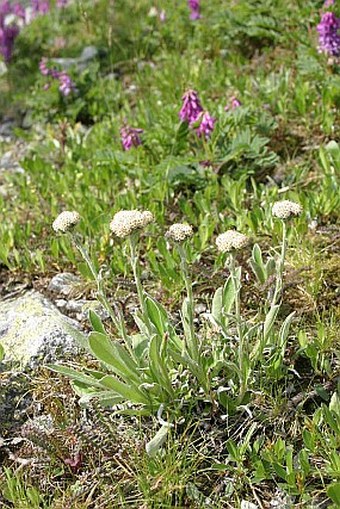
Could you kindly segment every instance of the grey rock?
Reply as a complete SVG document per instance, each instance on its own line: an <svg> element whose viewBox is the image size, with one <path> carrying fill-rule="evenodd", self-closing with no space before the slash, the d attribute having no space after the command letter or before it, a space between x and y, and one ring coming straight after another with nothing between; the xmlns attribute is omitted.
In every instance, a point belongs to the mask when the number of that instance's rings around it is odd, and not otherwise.
<svg viewBox="0 0 340 509"><path fill-rule="evenodd" d="M293 509L294 505L293 500L289 495L284 492L279 488L277 488L277 489L274 496L270 502L270 508L287 509Z"/></svg>
<svg viewBox="0 0 340 509"><path fill-rule="evenodd" d="M28 376L24 373L13 371L5 371L5 364L0 364L0 371L1 375L0 380L0 428L1 432L5 432L14 427L23 423L27 419L27 415L32 401L32 397L29 390Z"/></svg>
<svg viewBox="0 0 340 509"><path fill-rule="evenodd" d="M16 126L16 122L13 120L4 120L0 125L0 135L3 137L7 137L11 138L13 135L13 130Z"/></svg>
<svg viewBox="0 0 340 509"><path fill-rule="evenodd" d="M65 272L56 275L52 278L48 286L48 290L52 292L60 295L67 296L71 295L72 293L80 283L81 279L77 276L71 273Z"/></svg>
<svg viewBox="0 0 340 509"><path fill-rule="evenodd" d="M63 312L68 313L75 315L76 319L80 321L88 319L88 315L90 310L95 311L101 319L101 320L105 320L109 318L109 314L103 307L100 303L94 300L80 299L75 299L67 300L63 299L59 299L55 301L56 306Z"/></svg>
<svg viewBox="0 0 340 509"><path fill-rule="evenodd" d="M81 54L80 58L83 62L86 61L96 58L98 51L94 46L88 46L84 48Z"/></svg>
<svg viewBox="0 0 340 509"><path fill-rule="evenodd" d="M7 172L15 173L19 173L23 174L25 172L24 170L17 161L16 159L16 155L12 151L8 151L1 157L0 162L0 173Z"/></svg>
<svg viewBox="0 0 340 509"><path fill-rule="evenodd" d="M56 307L42 295L35 291L28 291L19 297L1 301L0 306L0 343L4 346L5 356L4 362L9 361L19 362L22 367L35 367L43 363L48 363L69 355L73 355L79 351L79 341L84 341L84 335L79 331L77 322L62 315Z"/></svg>
<svg viewBox="0 0 340 509"><path fill-rule="evenodd" d="M200 303L195 306L195 313L197 314L201 314L206 312L207 308L206 304Z"/></svg>
<svg viewBox="0 0 340 509"><path fill-rule="evenodd" d="M57 58L51 59L51 63L52 62L61 66L63 70L67 70L74 66L76 67L78 71L82 71L86 69L89 63L96 58L98 54L98 50L93 46L89 46L84 48L79 58Z"/></svg>

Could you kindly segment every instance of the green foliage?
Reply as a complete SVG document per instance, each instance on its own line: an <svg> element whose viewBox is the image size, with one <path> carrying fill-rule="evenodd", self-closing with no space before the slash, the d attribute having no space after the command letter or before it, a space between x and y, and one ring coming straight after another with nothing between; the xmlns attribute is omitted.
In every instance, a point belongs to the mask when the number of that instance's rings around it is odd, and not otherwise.
<svg viewBox="0 0 340 509"><path fill-rule="evenodd" d="M52 368L69 377L82 405L90 406L98 402L116 412L138 415L145 435L141 449L119 457L119 479L99 475L92 484L104 493L108 482L113 507L240 507L243 499L269 505L277 485L302 508L339 502L339 400L334 389L338 375L337 292L339 269L338 241L340 149L335 135L339 130L339 66L317 51L317 30L322 2L283 2L268 0L228 2L202 2L202 19L190 22L187 2L83 0L37 18L22 31L15 44L13 59L0 79L0 116L20 122L14 133L28 146L20 164L25 173L0 170L0 239L1 289L16 278L30 282L63 270L79 272L84 280L84 291L99 300L113 320L103 320L90 311L91 335L77 334L77 339L95 361L83 360L79 368L56 365ZM48 499L52 509L74 504L75 509L96 505L97 492L90 496L80 472L74 485L64 478L65 494L40 492L27 470L24 477L13 468L1 476L6 503L19 507L43 507ZM157 220L141 238L137 264L130 264L129 244L110 237L108 225L114 211L137 208L151 210ZM81 71L76 64L68 70L78 90L64 98L55 80L47 91L38 67L41 58L77 58L88 44L97 48L98 56ZM211 139L204 140L178 118L182 95L187 88L197 89L204 107L217 119ZM82 218L78 232L92 266L87 264L68 236L54 237L50 227L55 215L66 209L78 211ZM285 264L280 250L283 226L269 213L273 201L288 198L300 202L305 212L287 230ZM213 237L231 227L248 234L252 245L233 260L216 254ZM185 263L180 250L170 248L162 233L169 224L182 221L193 224L195 235L185 247ZM124 123L143 129L142 145L127 152L121 148L120 129ZM1 136L1 150L16 152L20 144ZM166 21L149 14L152 6L166 11ZM127 437L137 421L129 414L125 419ZM87 495L88 503L74 499L79 485ZM234 95L243 105L225 111ZM142 290L137 298L132 278L136 276ZM193 436L186 434L192 421L196 424ZM110 506L111 498L98 503Z"/></svg>

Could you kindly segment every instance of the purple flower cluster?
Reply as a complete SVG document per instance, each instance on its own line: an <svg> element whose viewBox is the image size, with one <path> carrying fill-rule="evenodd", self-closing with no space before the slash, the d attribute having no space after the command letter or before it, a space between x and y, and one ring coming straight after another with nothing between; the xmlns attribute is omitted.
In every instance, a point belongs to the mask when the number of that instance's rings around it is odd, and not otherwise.
<svg viewBox="0 0 340 509"><path fill-rule="evenodd" d="M71 93L76 90L76 88L72 80L68 74L64 71L59 71L56 69L52 69L48 67L46 58L43 58L39 64L39 69L42 75L47 77L48 76L59 81L59 89L61 93L65 96L67 96ZM46 91L49 87L49 84L45 84L44 88Z"/></svg>
<svg viewBox="0 0 340 509"><path fill-rule="evenodd" d="M200 9L200 0L188 0L188 4L190 11L190 19L192 20L196 20L201 18Z"/></svg>
<svg viewBox="0 0 340 509"><path fill-rule="evenodd" d="M318 45L319 52L322 52L330 56L340 56L340 36L338 32L340 28L340 18L337 18L333 12L326 12L322 15L321 22L317 26L317 30L319 33L319 47Z"/></svg>
<svg viewBox="0 0 340 509"><path fill-rule="evenodd" d="M12 5L8 0L5 0L0 3L0 52L6 62L10 60L13 50L14 42L20 31L21 26L24 22L25 18L25 11L21 5L17 3Z"/></svg>
<svg viewBox="0 0 340 509"><path fill-rule="evenodd" d="M230 99L230 104L229 104L225 106L225 111L233 110L241 106L242 104L237 98L236 96L232 96Z"/></svg>
<svg viewBox="0 0 340 509"><path fill-rule="evenodd" d="M59 81L59 89L61 93L65 96L67 96L75 90L75 86L71 78L70 77L65 71L61 71L58 77Z"/></svg>
<svg viewBox="0 0 340 509"><path fill-rule="evenodd" d="M194 123L203 111L203 109L199 99L198 94L195 90L189 89L182 97L183 104L179 114L180 119L184 122L188 122L190 125Z"/></svg>
<svg viewBox="0 0 340 509"><path fill-rule="evenodd" d="M30 8L25 8L24 5L18 2L12 3L8 0L0 0L0 53L7 63L11 58L13 51L14 42L20 31L23 26L31 21L35 16L49 13L50 8L49 0L31 0ZM68 0L57 0L56 5L61 8L67 5Z"/></svg>
<svg viewBox="0 0 340 509"><path fill-rule="evenodd" d="M120 131L121 136L121 140L123 148L126 151L130 150L133 147L138 147L142 142L140 136L143 132L143 129L135 128L133 128L127 125L123 126Z"/></svg>
<svg viewBox="0 0 340 509"><path fill-rule="evenodd" d="M335 1L334 3L334 0L325 0L324 5L323 3L323 8L327 8L333 5L334 5Z"/></svg>
<svg viewBox="0 0 340 509"><path fill-rule="evenodd" d="M182 97L183 104L179 114L181 121L188 123L190 127L196 127L196 131L199 137L203 135L207 138L210 136L214 128L215 123L215 119L211 117L208 111L204 111L197 93L195 90L189 89Z"/></svg>
<svg viewBox="0 0 340 509"><path fill-rule="evenodd" d="M48 13L50 9L49 1L47 0L32 0L31 5L32 9L34 14L41 14L43 15Z"/></svg>
<svg viewBox="0 0 340 509"><path fill-rule="evenodd" d="M203 136L207 139L209 138L214 129L216 119L212 117L211 116L208 111L206 111L201 114L200 118L201 122L198 128L197 129L197 133L199 137Z"/></svg>

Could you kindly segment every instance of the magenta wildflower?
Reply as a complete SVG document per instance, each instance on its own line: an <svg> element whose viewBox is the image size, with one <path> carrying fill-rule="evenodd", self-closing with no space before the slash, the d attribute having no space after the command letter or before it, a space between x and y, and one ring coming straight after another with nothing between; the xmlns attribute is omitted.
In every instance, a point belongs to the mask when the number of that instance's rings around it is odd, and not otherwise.
<svg viewBox="0 0 340 509"><path fill-rule="evenodd" d="M241 106L242 104L237 98L236 96L232 96L230 99L230 104L229 104L225 107L225 111L229 111L230 109L232 110L237 108Z"/></svg>
<svg viewBox="0 0 340 509"><path fill-rule="evenodd" d="M59 89L61 93L65 96L67 96L72 92L75 90L75 86L72 80L68 74L64 71L61 71L63 72L60 72L58 77L60 85L59 84Z"/></svg>
<svg viewBox="0 0 340 509"><path fill-rule="evenodd" d="M59 8L63 8L64 7L68 4L68 0L57 0L56 2L56 6Z"/></svg>
<svg viewBox="0 0 340 509"><path fill-rule="evenodd" d="M203 111L197 92L191 89L189 89L182 97L183 102L182 107L179 113L180 119L184 122L188 122L190 125L196 121L198 117Z"/></svg>
<svg viewBox="0 0 340 509"><path fill-rule="evenodd" d="M48 13L50 9L49 1L47 0L32 0L31 5L32 8L34 13L37 14L41 14L43 15Z"/></svg>
<svg viewBox="0 0 340 509"><path fill-rule="evenodd" d="M11 24L6 26L2 28L0 26L0 52L3 56L5 61L8 62L11 58L13 52L14 42L20 31L19 27L15 24Z"/></svg>
<svg viewBox="0 0 340 509"><path fill-rule="evenodd" d="M190 19L192 20L196 20L201 18L200 9L200 0L188 0L188 4L190 11Z"/></svg>
<svg viewBox="0 0 340 509"><path fill-rule="evenodd" d="M6 62L8 62L12 55L14 44L14 42L20 31L20 27L22 24L22 10L18 10L18 4L13 5L7 0L0 2L0 53L3 57Z"/></svg>
<svg viewBox="0 0 340 509"><path fill-rule="evenodd" d="M333 5L334 5L335 1L333 0L325 0L324 5L323 3L323 8L327 8Z"/></svg>
<svg viewBox="0 0 340 509"><path fill-rule="evenodd" d="M13 14L19 18L20 18L25 21L26 17L26 15L25 8L19 3L15 3L13 6Z"/></svg>
<svg viewBox="0 0 340 509"><path fill-rule="evenodd" d="M53 79L59 80L59 90L64 96L68 96L72 92L76 90L75 84L73 82L70 76L64 71L59 71L53 67L52 69L48 67L48 61L46 58L42 58L39 64L40 73L44 76L49 76ZM46 90L50 87L49 86L44 86L44 90Z"/></svg>
<svg viewBox="0 0 340 509"><path fill-rule="evenodd" d="M41 73L43 76L47 76L50 75L50 70L47 66L47 60L46 58L42 58L39 63L39 69Z"/></svg>
<svg viewBox="0 0 340 509"><path fill-rule="evenodd" d="M130 150L133 147L138 147L142 142L140 136L144 131L141 129L137 128L133 128L127 125L123 126L120 131L121 136L121 140L123 148L126 151Z"/></svg>
<svg viewBox="0 0 340 509"><path fill-rule="evenodd" d="M340 55L340 36L338 32L340 28L340 18L337 18L333 12L326 12L322 15L321 22L317 26L317 30L319 33L319 45L318 47L319 51L331 56L336 56Z"/></svg>
<svg viewBox="0 0 340 509"><path fill-rule="evenodd" d="M204 136L206 139L210 137L212 132L213 132L216 120L216 119L211 116L207 110L200 115L201 122L199 126L196 131L199 137Z"/></svg>

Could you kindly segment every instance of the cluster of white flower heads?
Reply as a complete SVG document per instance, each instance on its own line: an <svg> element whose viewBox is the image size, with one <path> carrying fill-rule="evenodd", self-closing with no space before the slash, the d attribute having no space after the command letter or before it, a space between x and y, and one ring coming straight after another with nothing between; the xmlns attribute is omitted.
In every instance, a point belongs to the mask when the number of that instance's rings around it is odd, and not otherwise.
<svg viewBox="0 0 340 509"><path fill-rule="evenodd" d="M137 210L123 210L118 212L114 215L113 219L110 224L110 229L118 238L123 238L127 237L137 230L145 228L150 223L154 222L154 217L152 213L148 211L141 212Z"/></svg>
<svg viewBox="0 0 340 509"><path fill-rule="evenodd" d="M216 239L216 244L220 252L224 253L229 252L235 250L239 250L243 248L247 245L249 240L247 236L234 230L229 230L224 233L220 234Z"/></svg>
<svg viewBox="0 0 340 509"><path fill-rule="evenodd" d="M183 242L189 238L192 237L193 233L193 227L187 224L178 223L174 223L176 224L171 225L165 235L167 239L168 238L176 242Z"/></svg>
<svg viewBox="0 0 340 509"><path fill-rule="evenodd" d="M57 217L53 223L52 226L55 232L60 233L65 233L71 230L78 224L80 220L80 216L78 212L74 211L65 211L60 214Z"/></svg>
<svg viewBox="0 0 340 509"><path fill-rule="evenodd" d="M284 200L280 201L276 201L272 207L272 212L273 216L278 218L281 219L287 219L293 216L298 216L302 213L302 209L301 205L295 202L288 200Z"/></svg>

